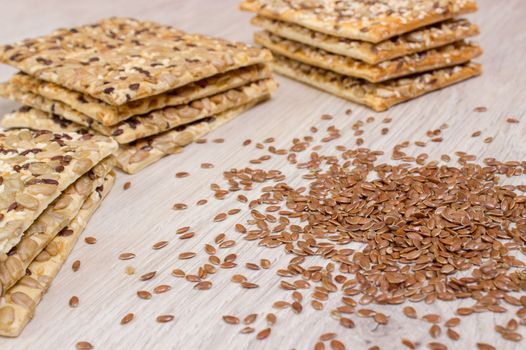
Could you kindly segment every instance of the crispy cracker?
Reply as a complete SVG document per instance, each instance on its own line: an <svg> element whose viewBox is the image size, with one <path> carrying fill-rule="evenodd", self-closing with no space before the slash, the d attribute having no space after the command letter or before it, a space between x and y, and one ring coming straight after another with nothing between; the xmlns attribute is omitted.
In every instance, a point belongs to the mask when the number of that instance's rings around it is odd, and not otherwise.
<svg viewBox="0 0 526 350"><path fill-rule="evenodd" d="M30 274L25 276L6 292L5 296L0 299L0 335L7 337L17 337L34 315L35 309L52 283L64 263L67 259L76 242L86 226L89 220L113 185L115 180L115 173L112 172L106 176L104 183L93 192L83 204L80 210L73 220L49 244L28 267Z"/></svg>
<svg viewBox="0 0 526 350"><path fill-rule="evenodd" d="M85 137L79 134L53 133L24 130L0 131L0 185L2 190L0 194L0 252L6 253L19 242L24 231L29 227L51 202L57 198L66 188L117 148L116 142L108 138L101 136Z"/></svg>
<svg viewBox="0 0 526 350"><path fill-rule="evenodd" d="M66 119L55 114L51 114L28 106L22 106L19 109L5 115L3 117L0 121L0 125L4 128L9 129L16 129L25 128L35 130L46 130L54 132L72 132L84 135L99 135L98 133L86 127Z"/></svg>
<svg viewBox="0 0 526 350"><path fill-rule="evenodd" d="M16 86L21 86L25 89L49 99L60 101L105 126L111 126L123 121L134 115L140 115L169 106L186 104L192 101L216 94L259 80L271 78L270 70L267 65L259 64L230 71L210 77L158 95L130 102L120 106L113 106L92 97L22 73L15 74L9 81Z"/></svg>
<svg viewBox="0 0 526 350"><path fill-rule="evenodd" d="M157 110L141 116L132 117L127 120L112 127L107 127L76 111L61 102L51 100L24 90L20 87L14 86L8 83L7 89L4 84L0 85L0 94L14 99L23 104L51 113L57 114L72 121L91 128L104 135L112 137L121 144L127 144L142 138L158 134L184 124L190 123L244 104L251 100L270 94L278 87L273 79L266 79L233 89L208 97L203 98L184 105Z"/></svg>
<svg viewBox="0 0 526 350"><path fill-rule="evenodd" d="M9 253L4 261L0 262L0 296L17 282L21 278L25 275L27 267L33 260L49 243L77 214L83 203L92 192L103 183L105 177L112 169L115 163L115 159L110 156L103 160L66 189L54 202L50 204L31 226L25 231L22 239Z"/></svg>
<svg viewBox="0 0 526 350"><path fill-rule="evenodd" d="M389 61L385 61L377 65L373 65L345 56L330 53L324 50L279 37L268 32L259 32L254 35L255 42L268 48L276 53L304 63L336 72L341 74L364 79L373 82L380 82L412 74L464 63L482 54L482 49L477 45L461 41L438 48Z"/></svg>
<svg viewBox="0 0 526 350"><path fill-rule="evenodd" d="M387 39L431 24L436 23L464 14L477 11L477 6L475 0L377 0L373 2L369 1L343 0L339 1L317 0L244 0L240 6L242 10L251 11L259 15L297 24L316 31L340 37L377 43Z"/></svg>
<svg viewBox="0 0 526 350"><path fill-rule="evenodd" d="M372 64L377 64L381 62L447 45L479 34L479 27L465 19L454 19L419 29L409 33L374 44L362 41L343 38L325 34L294 24L260 16L256 16L250 22L278 36L322 49L328 52L353 58Z"/></svg>
<svg viewBox="0 0 526 350"><path fill-rule="evenodd" d="M409 77L397 79L388 82L375 84L304 64L282 56L277 55L272 65L275 72L284 75L351 101L367 106L378 112L386 110L392 106L402 102L410 100L427 93L456 83L481 74L481 68L479 64L468 63L454 67L445 68Z"/></svg>
<svg viewBox="0 0 526 350"><path fill-rule="evenodd" d="M147 21L141 21L129 18L109 18L94 24L67 29L59 29L49 35L0 47L0 61L33 76L91 96L112 105L120 105L139 99L156 95L214 75L242 67L271 61L271 54L266 50L251 47L244 44L197 34L189 34L171 27Z"/></svg>

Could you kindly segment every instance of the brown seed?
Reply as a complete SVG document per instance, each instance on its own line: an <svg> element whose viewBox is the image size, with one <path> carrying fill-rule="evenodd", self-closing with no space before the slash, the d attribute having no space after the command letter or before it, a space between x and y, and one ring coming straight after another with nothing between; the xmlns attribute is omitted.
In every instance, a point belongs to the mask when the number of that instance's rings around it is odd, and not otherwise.
<svg viewBox="0 0 526 350"><path fill-rule="evenodd" d="M427 314L423 316L422 319L430 323L438 323L442 320L441 319L440 315L436 314Z"/></svg>
<svg viewBox="0 0 526 350"><path fill-rule="evenodd" d="M139 280L142 281L146 281L151 279L156 275L156 271L152 271L144 274L139 277Z"/></svg>
<svg viewBox="0 0 526 350"><path fill-rule="evenodd" d="M216 215L213 220L215 222L220 222L224 221L227 217L227 214L225 213L220 213Z"/></svg>
<svg viewBox="0 0 526 350"><path fill-rule="evenodd" d="M406 338L402 338L401 341L402 345L403 345L410 349L416 349L416 345L410 340Z"/></svg>
<svg viewBox="0 0 526 350"><path fill-rule="evenodd" d="M79 350L89 350L94 349L93 345L90 343L86 341L80 341L76 343L76 349Z"/></svg>
<svg viewBox="0 0 526 350"><path fill-rule="evenodd" d="M84 238L85 242L86 243L91 245L96 243L97 241L95 237L89 236Z"/></svg>
<svg viewBox="0 0 526 350"><path fill-rule="evenodd" d="M144 299L146 300L151 299L152 295L151 293L147 291L141 290L142 291L137 291L137 294L139 298Z"/></svg>
<svg viewBox="0 0 526 350"><path fill-rule="evenodd" d="M69 305L71 308L75 308L78 307L79 303L79 298L76 296L72 296L69 301Z"/></svg>
<svg viewBox="0 0 526 350"><path fill-rule="evenodd" d="M241 334L247 334L252 333L256 330L252 327L247 326L247 327L242 328L240 331Z"/></svg>
<svg viewBox="0 0 526 350"><path fill-rule="evenodd" d="M175 174L176 178L182 178L186 177L190 175L188 172L179 172Z"/></svg>
<svg viewBox="0 0 526 350"><path fill-rule="evenodd" d="M152 246L152 249L157 250L161 249L167 246L169 242L167 241L160 241L156 243Z"/></svg>
<svg viewBox="0 0 526 350"><path fill-rule="evenodd" d="M317 342L314 347L314 350L325 350L325 346L324 343L320 342Z"/></svg>
<svg viewBox="0 0 526 350"><path fill-rule="evenodd" d="M194 285L194 289L201 290L209 290L212 286L212 282L210 281L201 281L203 282L199 282Z"/></svg>
<svg viewBox="0 0 526 350"><path fill-rule="evenodd" d="M458 308L456 311L457 314L463 316L471 315L474 311L472 308L467 308L463 307L465 308Z"/></svg>
<svg viewBox="0 0 526 350"><path fill-rule="evenodd" d="M431 342L427 344L427 347L432 350L447 350L448 348L447 346L441 343L437 342Z"/></svg>
<svg viewBox="0 0 526 350"><path fill-rule="evenodd" d="M448 327L455 327L459 325L461 321L461 319L457 317L452 317L454 318L450 318L447 322L446 320L445 326Z"/></svg>
<svg viewBox="0 0 526 350"><path fill-rule="evenodd" d="M261 259L260 262L260 264L263 269L267 269L270 268L271 264L271 262L267 259Z"/></svg>
<svg viewBox="0 0 526 350"><path fill-rule="evenodd" d="M186 204L182 203L175 203L172 208L172 209L177 210L183 210L188 208L188 206Z"/></svg>
<svg viewBox="0 0 526 350"><path fill-rule="evenodd" d="M336 339L332 339L334 340L331 340L330 345L332 350L345 350L346 348L343 343Z"/></svg>
<svg viewBox="0 0 526 350"><path fill-rule="evenodd" d="M230 315L225 315L222 317L225 322L232 325L236 325L240 323L240 321L238 317Z"/></svg>
<svg viewBox="0 0 526 350"><path fill-rule="evenodd" d="M515 342L519 342L523 339L522 335L516 332L506 332L502 334L502 337L507 340Z"/></svg>
<svg viewBox="0 0 526 350"><path fill-rule="evenodd" d="M123 325L127 324L133 320L134 316L134 314L132 313L128 313L121 319L120 324Z"/></svg>
<svg viewBox="0 0 526 350"><path fill-rule="evenodd" d="M80 260L75 260L72 264L72 268L73 272L77 272L79 269L81 265L81 264Z"/></svg>
<svg viewBox="0 0 526 350"><path fill-rule="evenodd" d="M507 118L506 122L507 120L508 123L515 124L519 123L519 120L515 118L511 118L512 117L508 118Z"/></svg>
<svg viewBox="0 0 526 350"><path fill-rule="evenodd" d="M327 114L323 114L321 117L321 120L329 120L333 119L333 116Z"/></svg>
<svg viewBox="0 0 526 350"><path fill-rule="evenodd" d="M479 112L477 113L486 112L488 110L487 107L481 106L474 108L474 112Z"/></svg>
<svg viewBox="0 0 526 350"><path fill-rule="evenodd" d="M258 288L259 286L259 285L254 283L248 282L241 282L241 286L246 289L251 289Z"/></svg>
<svg viewBox="0 0 526 350"><path fill-rule="evenodd" d="M268 337L271 333L271 328L268 328L264 329L258 333L257 332L256 339L261 340L262 340Z"/></svg>
<svg viewBox="0 0 526 350"><path fill-rule="evenodd" d="M429 332L429 334L434 338L435 338L439 337L441 333L441 329L438 325L434 324L430 327Z"/></svg>
<svg viewBox="0 0 526 350"><path fill-rule="evenodd" d="M246 277L242 275L237 274L232 276L231 281L235 283L241 283L246 281Z"/></svg>
<svg viewBox="0 0 526 350"><path fill-rule="evenodd" d="M477 343L477 349L480 350L495 350L497 349L493 346L489 344L485 343Z"/></svg>
<svg viewBox="0 0 526 350"><path fill-rule="evenodd" d="M385 314L377 312L374 316L374 320L379 324L384 325L388 324L389 320L387 316Z"/></svg>
<svg viewBox="0 0 526 350"><path fill-rule="evenodd" d="M250 314L244 318L243 323L246 325L252 324L257 318L257 314Z"/></svg>
<svg viewBox="0 0 526 350"><path fill-rule="evenodd" d="M155 294L161 294L166 292L170 290L171 288L171 286L167 285L160 285L156 287L155 286L154 290L153 290Z"/></svg>
<svg viewBox="0 0 526 350"><path fill-rule="evenodd" d="M320 335L319 339L322 341L328 341L336 338L338 334L330 332L329 333L325 333L321 335Z"/></svg>
<svg viewBox="0 0 526 350"><path fill-rule="evenodd" d="M202 163L201 166L202 169L209 169L214 167L213 164L209 163Z"/></svg>
<svg viewBox="0 0 526 350"><path fill-rule="evenodd" d="M242 144L244 146L245 146L249 145L252 141L249 139L245 140Z"/></svg>
<svg viewBox="0 0 526 350"><path fill-rule="evenodd" d="M182 278L184 278L186 274L185 273L183 270L179 269L175 269L172 271L172 275L175 277Z"/></svg>
<svg viewBox="0 0 526 350"><path fill-rule="evenodd" d="M156 317L156 321L160 323L166 323L171 321L175 318L174 317L173 315L160 315Z"/></svg>
<svg viewBox="0 0 526 350"><path fill-rule="evenodd" d="M268 325L272 326L273 325L277 322L277 318L275 314L271 313L268 313L266 316L266 320Z"/></svg>
<svg viewBox="0 0 526 350"><path fill-rule="evenodd" d="M343 317L341 317L339 321L340 325L346 328L353 328L355 327L355 323L351 319Z"/></svg>
<svg viewBox="0 0 526 350"><path fill-rule="evenodd" d="M179 254L178 258L182 260L190 259L196 256L197 254L193 252L184 252Z"/></svg>
<svg viewBox="0 0 526 350"><path fill-rule="evenodd" d="M119 256L119 259L122 260L129 260L135 258L135 254L127 252L123 253L122 252Z"/></svg>
<svg viewBox="0 0 526 350"><path fill-rule="evenodd" d="M414 308L410 306L407 306L403 308L403 312L406 317L416 319L417 317L417 313L415 309Z"/></svg>
<svg viewBox="0 0 526 350"><path fill-rule="evenodd" d="M448 328L447 331L447 335L450 339L454 341L458 341L460 338L460 334L453 330L454 329Z"/></svg>
<svg viewBox="0 0 526 350"><path fill-rule="evenodd" d="M123 186L123 190L128 190L131 186L131 182L127 181L129 182L125 182Z"/></svg>
<svg viewBox="0 0 526 350"><path fill-rule="evenodd" d="M198 200L196 203L196 205L201 206L207 204L208 201L205 199L200 199L202 200Z"/></svg>
<svg viewBox="0 0 526 350"><path fill-rule="evenodd" d="M217 143L224 143L224 139L222 138L218 138L213 140L212 141L212 142Z"/></svg>

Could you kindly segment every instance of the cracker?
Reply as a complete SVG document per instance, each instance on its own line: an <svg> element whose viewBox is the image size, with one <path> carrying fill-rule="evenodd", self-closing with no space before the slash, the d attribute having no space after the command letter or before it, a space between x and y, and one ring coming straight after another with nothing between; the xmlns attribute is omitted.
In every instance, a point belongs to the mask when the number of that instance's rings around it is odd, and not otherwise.
<svg viewBox="0 0 526 350"><path fill-rule="evenodd" d="M325 34L294 24L260 16L256 16L252 19L251 23L281 37L319 48L332 53L358 59L373 65L381 62L443 46L479 34L479 27L465 19L454 19L433 25L393 38L374 44L362 41L343 38Z"/></svg>
<svg viewBox="0 0 526 350"><path fill-rule="evenodd" d="M287 76L338 96L369 107L378 112L386 110L392 106L402 102L410 100L427 93L453 84L481 74L481 68L480 64L468 63L458 66L441 69L409 77L398 79L383 83L375 84L304 64L278 55L272 65L275 72Z"/></svg>
<svg viewBox="0 0 526 350"><path fill-rule="evenodd" d="M16 100L21 103L50 113L54 113L80 124L91 128L104 135L112 137L121 144L127 144L142 138L161 133L181 125L186 124L213 115L220 113L228 109L234 108L250 101L269 94L278 87L273 79L266 79L208 97L203 98L184 105L157 110L144 115L132 117L127 120L112 127L106 127L83 114L78 112L61 102L51 100L24 90L20 87L9 85L7 96ZM5 88L1 84L0 89L0 95L4 95Z"/></svg>
<svg viewBox="0 0 526 350"><path fill-rule="evenodd" d="M94 24L68 29L60 29L48 35L0 47L0 62L10 65L28 74L39 78L94 97L112 105L120 105L143 98L156 95L214 75L242 67L271 61L271 55L267 50L263 50L239 43L197 34L189 34L171 27L148 21L141 21L129 18L109 18Z"/></svg>
<svg viewBox="0 0 526 350"><path fill-rule="evenodd" d="M23 233L45 209L48 205L60 195L66 188L117 148L116 142L108 138L101 136L85 137L79 134L55 133L24 130L0 131L0 185L3 189L0 193L0 252L6 253L20 241Z"/></svg>
<svg viewBox="0 0 526 350"><path fill-rule="evenodd" d="M475 0L382 0L368 1L346 0L337 1L317 0L243 0L240 9L253 12L259 15L297 24L316 31L340 37L377 43L392 37L412 31L418 28L476 11L477 7Z"/></svg>
<svg viewBox="0 0 526 350"><path fill-rule="evenodd" d="M115 180L115 174L112 172L107 175L103 185L97 188L88 198L75 218L49 244L54 247L47 247L28 267L30 274L25 276L6 292L5 296L0 299L0 336L15 337L19 335L33 316L36 308L53 281L72 250L75 244L91 217L113 185Z"/></svg>
<svg viewBox="0 0 526 350"><path fill-rule="evenodd" d="M25 89L47 98L62 102L105 126L111 126L123 121L132 116L144 114L156 109L183 104L209 96L259 80L271 78L270 70L267 65L259 64L230 71L210 77L158 95L134 101L118 106L113 106L92 97L63 87L56 84L44 81L22 73L15 74L9 81L16 86L21 86Z"/></svg>
<svg viewBox="0 0 526 350"><path fill-rule="evenodd" d="M54 202L50 204L31 226L25 231L22 240L9 252L4 261L0 261L0 296L20 279L25 275L27 267L34 259L49 243L77 214L82 204L93 191L103 183L105 177L113 168L115 161L113 157L107 157L67 188Z"/></svg>
<svg viewBox="0 0 526 350"><path fill-rule="evenodd" d="M16 129L25 128L35 130L46 130L54 132L72 132L84 135L92 135L99 134L88 128L59 116L55 114L51 114L28 106L22 106L17 110L7 114L1 119L0 124L3 128L10 129Z"/></svg>
<svg viewBox="0 0 526 350"><path fill-rule="evenodd" d="M461 41L438 48L389 61L382 62L377 65L373 65L344 56L330 53L324 50L279 37L268 32L257 32L254 37L257 43L270 49L276 53L307 64L316 66L342 74L367 80L371 82L380 82L412 74L464 63L482 54L482 49L477 45Z"/></svg>

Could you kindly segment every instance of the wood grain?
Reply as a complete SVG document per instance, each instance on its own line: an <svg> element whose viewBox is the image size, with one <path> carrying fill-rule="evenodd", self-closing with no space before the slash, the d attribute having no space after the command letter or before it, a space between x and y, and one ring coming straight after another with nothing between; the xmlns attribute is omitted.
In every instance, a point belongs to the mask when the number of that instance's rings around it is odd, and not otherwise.
<svg viewBox="0 0 526 350"><path fill-rule="evenodd" d="M374 344L386 349L401 349L399 338L406 337L425 346L429 342L428 325L405 318L398 308L371 306L391 316L389 325L376 328L372 321L354 318L358 326L351 330L342 328L327 314L333 304L327 303L325 311L315 312L306 304L301 316L285 310L275 312L279 318L268 339L259 342L254 335L239 335L240 326L226 325L221 315L231 314L243 317L252 312L260 314L255 329L265 328L264 314L271 311L273 301L291 297L277 286L279 279L275 271L289 260L281 248L270 250L240 239L232 226L248 217L247 209L221 223L212 223L214 215L232 208L242 208L233 196L221 201L215 200L209 188L210 183L222 183L222 170L249 166L248 161L265 153L252 146L242 147L243 139L262 141L268 137L276 137L275 147L287 147L293 138L308 135L311 125L323 130L332 124L342 129L342 138L324 146L323 152L331 153L337 144L354 145L351 126L354 122L372 115L377 120L365 127L365 147L386 150L403 141L426 140L425 132L447 122L443 143L429 143L425 149L412 149L407 153L427 152L433 160L458 150L470 152L481 158L494 156L502 160L524 160L526 152L526 59L526 23L523 19L526 7L523 0L494 1L480 0L480 12L470 17L481 26L482 35L478 40L486 52L480 60L485 71L483 76L398 106L384 113L376 113L279 76L281 86L274 98L210 135L208 144L193 144L183 153L165 159L134 176L119 174L118 183L90 222L84 235L97 237L97 243L92 246L79 241L68 261L39 307L34 319L18 339L0 339L0 349L73 349L77 340L89 341L99 349L311 349L321 333L336 330L349 349L366 349ZM45 33L56 27L78 25L113 15L128 16L155 20L191 31L217 35L250 43L253 30L249 25L250 14L238 11L238 0L142 0L45 1L26 0L5 2L0 17L0 44ZM221 231L239 243L218 255L239 254L239 268L221 271L212 277L212 290L196 292L189 283L170 275L171 269L178 268L195 273L196 266L206 258L202 247ZM475 349L476 342L487 342L501 349L519 349L525 345L502 340L493 330L495 324L503 324L514 315L480 314L464 319L458 329L461 339L453 344L444 334L438 339L453 349ZM468 300L461 302L414 305L420 313L438 312L447 320L459 305L470 305ZM301 183L300 175L283 158L275 156L262 167L282 169L291 183ZM245 291L229 281L234 273L244 273L263 287ZM136 290L151 290L159 284L172 285L172 290L148 300L137 299ZM268 257L273 262L271 270L249 271L242 264ZM190 225L197 236L185 242L176 238L175 230ZM155 317L161 314L175 314L175 321L164 324L155 323ZM158 271L158 276L148 282L140 282L137 276L152 270ZM388 135L381 136L382 119L388 116L393 118ZM184 251L198 251L198 258L178 261L177 255ZM138 257L128 261L119 261L118 254L133 251ZM73 294L80 298L79 308L70 309L67 302ZM124 327L119 320L130 312L136 313L135 319ZM15 103L0 101L0 112L5 113L15 107ZM189 204L189 210L172 211L172 204L180 202ZM151 249L154 242L169 240L168 246L158 251ZM0 77L5 81L14 70L1 66ZM79 271L73 272L70 265L78 258L82 263ZM138 270L133 277L124 273L126 266L133 266ZM192 175L179 180L173 175L180 171L187 171ZM319 116L325 113L334 115L333 121L322 121ZM203 198L210 200L206 206L198 207L194 203ZM520 119L520 124L505 123L508 116ZM214 169L200 169L200 163L214 163ZM225 144L212 144L210 139L225 138ZM472 112L478 105L489 109L484 113ZM496 137L493 143L485 144L482 140L488 136ZM469 137L477 129L483 133L478 139ZM122 187L127 180L133 184L126 192ZM350 107L354 111L350 117L344 113ZM310 292L303 292L305 299L309 300ZM519 331L526 336L524 326Z"/></svg>

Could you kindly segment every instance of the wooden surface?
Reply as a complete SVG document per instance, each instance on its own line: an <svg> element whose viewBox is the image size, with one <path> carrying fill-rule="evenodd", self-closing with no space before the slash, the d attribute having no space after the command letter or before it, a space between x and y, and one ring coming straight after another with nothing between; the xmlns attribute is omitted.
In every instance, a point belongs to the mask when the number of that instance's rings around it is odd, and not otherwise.
<svg viewBox="0 0 526 350"><path fill-rule="evenodd" d="M308 135L313 124L323 130L333 124L342 129L342 138L324 147L326 153L332 152L337 144L354 145L351 124L372 114L377 121L365 126L365 147L388 150L401 141L426 140L425 132L447 122L443 143L431 143L424 149L410 149L415 155L425 150L434 159L458 150L467 151L480 157L495 156L502 160L524 160L526 152L526 29L524 0L479 0L480 12L470 17L481 26L482 35L478 40L486 52L480 61L484 64L484 76L431 94L379 114L292 81L278 77L281 87L274 98L210 135L208 139L225 138L225 144L193 144L184 153L164 159L134 176L119 175L117 185L90 222L84 234L97 237L97 245L88 245L80 241L39 307L33 320L18 339L0 339L0 349L72 349L78 340L89 341L99 349L311 349L321 333L335 330L350 349L364 349L377 344L383 349L401 349L399 340L402 336L425 345L430 340L427 323L405 319L398 308L370 306L391 315L389 325L376 328L373 321L354 317L358 327L347 331L329 316L330 301L323 312L314 312L309 305L310 293L306 290L303 314L297 315L289 310L274 310L279 318L270 337L263 341L256 340L254 334L244 335L238 333L241 327L224 324L220 316L227 314L242 316L255 312L260 315L256 325L258 331L265 326L264 313L269 312L274 301L290 297L289 293L279 289L276 269L290 260L281 248L270 250L240 239L232 226L247 219L247 209L221 223L213 223L212 219L217 213L241 206L235 200L235 196L219 201L212 198L209 184L222 182L222 170L249 166L248 161L266 153L251 146L240 147L244 139L262 141L268 137L276 137L276 147L288 146L293 138ZM251 14L238 12L238 0L98 0L82 1L48 0L3 1L0 16L0 44L49 32L56 27L78 25L111 15L130 16L155 20L189 30L250 42L253 29L248 24ZM212 290L199 292L192 289L192 284L170 276L171 269L180 268L195 274L195 266L207 259L202 247L221 231L238 241L237 245L218 254L238 253L239 268L222 270L211 278L214 284ZM493 331L495 324L503 324L514 315L481 314L464 319L458 330L463 338L454 344L443 334L439 340L454 349L475 349L476 341L491 343L499 349L518 349L526 347L526 339L520 345L503 340ZM448 319L459 305L471 305L471 300L458 303L437 303L431 306L415 305L420 314L433 311ZM290 182L301 183L296 173L282 157L275 156L262 167L284 170ZM171 285L173 289L148 301L137 299L136 290L150 290L162 282ZM252 290L244 290L229 281L234 273L243 273L262 287ZM273 263L271 270L251 271L242 266L248 261L258 262L260 258L269 258ZM175 229L190 225L197 236L184 242L176 238ZM175 315L175 321L167 324L155 323L155 316L166 313ZM382 136L380 120L387 116L393 118L388 135ZM154 269L159 275L149 282L138 282L138 276ZM118 322L128 311L136 314L135 321L122 327ZM179 261L177 255L184 251L200 252L197 258ZM119 261L117 256L128 250L138 255L133 261ZM150 247L159 240L169 240L169 246L156 252ZM80 306L75 309L68 308L68 300L73 295L80 297ZM189 203L189 210L177 211L170 209L175 202ZM0 112L7 112L15 107L15 103L0 101ZM74 274L69 266L76 258L82 261L81 269ZM4 81L14 70L1 66L0 76ZM174 173L187 170L192 176L176 180ZM136 275L128 276L123 272L127 265L136 267ZM206 206L198 207L193 204L202 197L210 200ZM332 121L321 121L319 116L326 113L336 116ZM202 162L212 162L216 167L207 170L199 168ZM522 120L520 124L505 123L510 115ZM495 137L494 143L486 144L482 140L489 135ZM489 109L484 113L472 112L478 105ZM121 189L126 180L133 184L127 192ZM482 130L482 137L470 138L471 132ZM349 107L354 111L350 117L344 113ZM523 326L519 331L526 336Z"/></svg>

